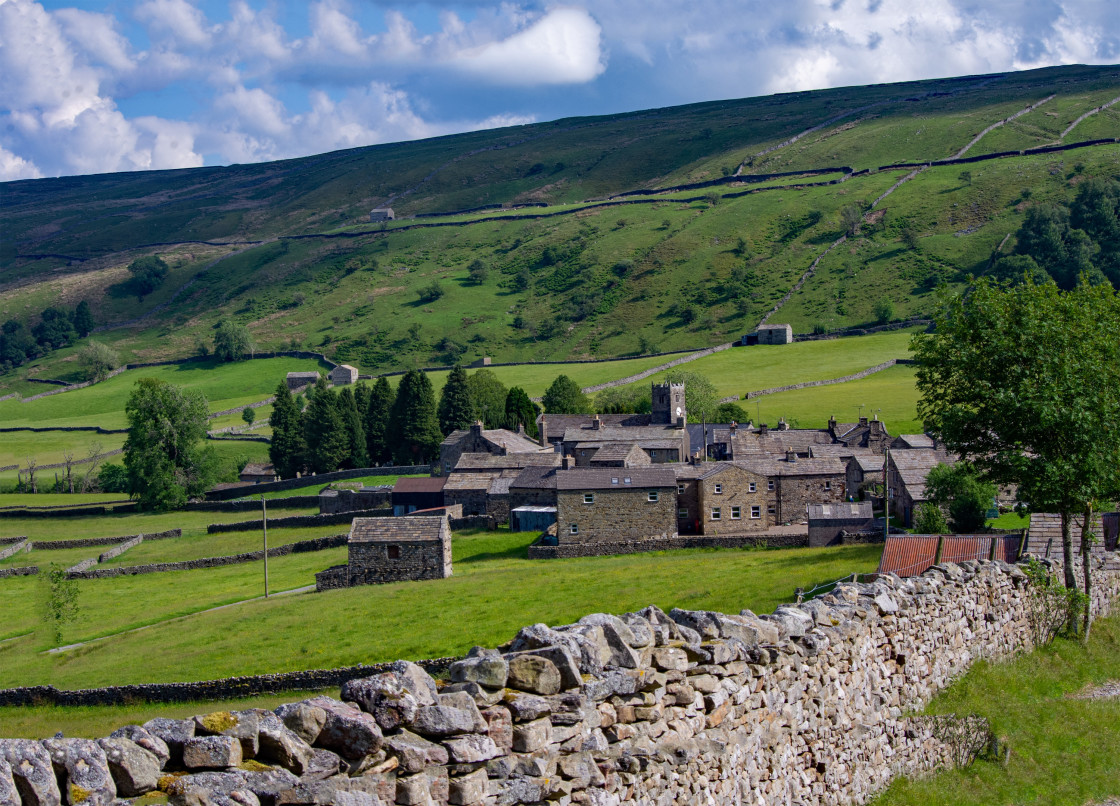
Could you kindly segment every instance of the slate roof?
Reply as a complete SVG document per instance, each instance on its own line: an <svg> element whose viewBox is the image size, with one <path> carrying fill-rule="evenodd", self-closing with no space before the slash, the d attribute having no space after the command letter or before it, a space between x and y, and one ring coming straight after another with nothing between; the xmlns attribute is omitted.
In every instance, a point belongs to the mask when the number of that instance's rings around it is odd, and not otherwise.
<svg viewBox="0 0 1120 806"><path fill-rule="evenodd" d="M852 502L821 504L808 504L808 517L809 521L818 520L849 520L862 519L869 520L873 518L871 501Z"/></svg>
<svg viewBox="0 0 1120 806"><path fill-rule="evenodd" d="M539 489L556 489L556 474L561 471L555 467L530 466L521 471L511 483L511 488Z"/></svg>
<svg viewBox="0 0 1120 806"><path fill-rule="evenodd" d="M897 436L894 441L906 447L914 449L933 449L935 446L935 441L929 436L925 434L905 434Z"/></svg>
<svg viewBox="0 0 1120 806"><path fill-rule="evenodd" d="M543 452L533 453L517 453L500 456L483 453L462 453L454 468L454 471L484 471L512 469L520 469L530 466L536 466L555 467L561 464L562 459L561 454L549 449Z"/></svg>
<svg viewBox="0 0 1120 806"><path fill-rule="evenodd" d="M447 478L443 488L444 492L459 490L488 490L492 481L499 476L497 472L487 473L457 473L453 472Z"/></svg>
<svg viewBox="0 0 1120 806"><path fill-rule="evenodd" d="M416 542L439 541L441 533L441 527L447 523L446 516L412 516L397 518L388 517L378 518L354 518L349 536L349 542Z"/></svg>
<svg viewBox="0 0 1120 806"><path fill-rule="evenodd" d="M730 438L732 457L736 459L752 454L784 454L789 448L799 453L808 453L810 446L832 444L833 440L827 430L803 429L791 429L783 431L769 430L767 436L763 437L757 430L748 430L741 428Z"/></svg>
<svg viewBox="0 0 1120 806"><path fill-rule="evenodd" d="M1061 517L1056 513L1032 513L1028 530L1026 550L1038 557L1046 557L1047 544L1050 543L1050 557L1062 556L1062 540ZM1104 519L1101 513L1095 513L1091 527L1098 540L1090 547L1093 553L1098 554L1109 550L1109 544L1115 549L1115 544L1105 532ZM1079 553L1081 549L1081 533L1083 518L1075 515L1071 528L1072 545L1075 553Z"/></svg>
<svg viewBox="0 0 1120 806"><path fill-rule="evenodd" d="M405 477L397 480L392 491L395 493L427 493L438 492L442 490L447 480L447 477L421 477L413 478Z"/></svg>
<svg viewBox="0 0 1120 806"><path fill-rule="evenodd" d="M566 443L636 442L644 440L671 440L675 448L685 439L685 431L674 426L664 425L654 425L623 427L604 426L598 429L588 428L569 428L565 430L563 440Z"/></svg>
<svg viewBox="0 0 1120 806"><path fill-rule="evenodd" d="M812 459L800 458L793 462L789 462L784 459L771 456L752 456L745 459L736 459L729 463L767 477L787 476L829 475L846 474L846 464L837 458L816 458Z"/></svg>
<svg viewBox="0 0 1120 806"><path fill-rule="evenodd" d="M938 464L945 463L951 463L955 460L947 452L928 449L915 449L911 450L893 450L890 454L891 461L897 471L897 475L914 501L926 500L925 484L929 471Z"/></svg>
<svg viewBox="0 0 1120 806"><path fill-rule="evenodd" d="M883 469L885 458L883 455L872 453L856 453L849 459L855 462L864 473L881 473Z"/></svg>
<svg viewBox="0 0 1120 806"><path fill-rule="evenodd" d="M307 379L314 381L320 377L320 373L317 371L293 371L286 374L286 379Z"/></svg>
<svg viewBox="0 0 1120 806"><path fill-rule="evenodd" d="M536 422L539 427L543 419L546 423L550 440L570 428L591 427L593 415L542 414L537 417ZM650 425L651 419L651 414L599 414L599 418L603 426L627 427L646 426Z"/></svg>
<svg viewBox="0 0 1120 806"><path fill-rule="evenodd" d="M676 487L676 476L670 468L576 468L565 471L561 470L556 475L556 490L613 489L632 489Z"/></svg>
<svg viewBox="0 0 1120 806"><path fill-rule="evenodd" d="M480 434L490 442L500 447L510 454L547 452L548 450L537 443L515 432L504 429L483 429ZM459 429L452 432L442 441L441 445L450 447L455 445L470 435L470 430Z"/></svg>
<svg viewBox="0 0 1120 806"><path fill-rule="evenodd" d="M589 461L593 462L639 460L644 459L647 465L649 461L648 457L643 450L644 444L634 443L609 443L605 445L576 445L577 450L581 447L597 447L597 451ZM666 447L678 447L677 443Z"/></svg>

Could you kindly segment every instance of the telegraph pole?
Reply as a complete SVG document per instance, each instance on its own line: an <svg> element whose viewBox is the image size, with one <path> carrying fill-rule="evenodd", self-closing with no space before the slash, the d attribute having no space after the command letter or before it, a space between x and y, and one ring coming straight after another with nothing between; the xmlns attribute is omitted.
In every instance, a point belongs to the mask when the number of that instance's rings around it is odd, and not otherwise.
<svg viewBox="0 0 1120 806"><path fill-rule="evenodd" d="M888 474L889 452L889 447L885 449L884 458L884 469L883 473L884 487L884 544L889 536L889 497Z"/></svg>
<svg viewBox="0 0 1120 806"><path fill-rule="evenodd" d="M264 595L266 599L269 597L268 571L268 556L267 533L267 516L265 495L261 493L262 515L263 547L264 571Z"/></svg>

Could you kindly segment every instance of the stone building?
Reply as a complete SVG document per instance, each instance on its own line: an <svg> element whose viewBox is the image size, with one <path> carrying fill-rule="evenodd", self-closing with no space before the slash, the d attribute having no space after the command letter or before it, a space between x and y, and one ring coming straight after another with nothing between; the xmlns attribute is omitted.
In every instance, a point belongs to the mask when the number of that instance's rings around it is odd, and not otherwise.
<svg viewBox="0 0 1120 806"><path fill-rule="evenodd" d="M510 471L515 471L514 477L527 467L560 467L562 458L560 454L551 450L537 453L521 453L501 455L494 455L486 453L461 453L450 473L488 473Z"/></svg>
<svg viewBox="0 0 1120 806"><path fill-rule="evenodd" d="M289 390L294 391L302 389L307 386L313 386L321 377L319 371L309 371L307 372L288 372L286 376L286 384Z"/></svg>
<svg viewBox="0 0 1120 806"><path fill-rule="evenodd" d="M589 450L590 455L586 462L587 467L649 467L653 462L650 455L637 443L608 443L601 446L593 444L582 443L576 446L577 457ZM666 449L671 448L671 445L666 445Z"/></svg>
<svg viewBox="0 0 1120 806"><path fill-rule="evenodd" d="M330 375L331 383L335 385L347 385L357 383L359 372L356 368L343 364L337 366L331 370Z"/></svg>
<svg viewBox="0 0 1120 806"><path fill-rule="evenodd" d="M572 427L565 430L562 442L562 453L573 458L577 467L590 467L598 451L607 445L626 446L627 452L630 445L636 445L646 453L653 464L675 463L687 460L690 454L689 436L686 429L675 425L615 426L606 425L598 416L590 421L589 427ZM617 452L617 447L612 449L612 453Z"/></svg>
<svg viewBox="0 0 1120 806"><path fill-rule="evenodd" d="M779 345L793 343L793 335L792 326L788 324L779 324L773 325L765 324L758 327L755 332L744 335L741 340L741 345L746 346L761 344Z"/></svg>
<svg viewBox="0 0 1120 806"><path fill-rule="evenodd" d="M687 422L685 384L666 383L662 384L653 383L651 387L651 404L650 425L672 425L680 427Z"/></svg>
<svg viewBox="0 0 1120 806"><path fill-rule="evenodd" d="M316 590L412 580L440 579L452 576L451 532L448 518L444 516L418 516L402 518L354 518L348 540L348 561L346 565L333 567L316 575Z"/></svg>
<svg viewBox="0 0 1120 806"><path fill-rule="evenodd" d="M651 540L676 536L676 478L671 468L608 469L574 468L556 472L557 541L560 545Z"/></svg>
<svg viewBox="0 0 1120 806"><path fill-rule="evenodd" d="M1060 515L1055 513L1031 513L1024 548L1024 552L1029 552L1038 558L1054 558L1062 556L1062 532ZM1096 537L1090 548L1091 552L1097 555L1117 551L1120 546L1120 511L1110 513L1095 513L1091 523L1091 530ZM1083 516L1077 515L1072 519L1071 530L1072 543L1075 555L1080 555Z"/></svg>
<svg viewBox="0 0 1120 806"><path fill-rule="evenodd" d="M391 497L394 516L405 515L413 511L440 507L444 505L443 487L447 480L446 477L427 477L417 478L404 477L398 479L392 490Z"/></svg>
<svg viewBox="0 0 1120 806"><path fill-rule="evenodd" d="M926 479L931 469L939 464L953 464L957 459L944 450L916 448L914 449L892 449L888 454L886 460L886 471L891 510L902 522L905 527L911 526L914 514L918 505L928 500L926 492Z"/></svg>
<svg viewBox="0 0 1120 806"><path fill-rule="evenodd" d="M525 454L530 456L545 455L540 461L546 463L556 461L546 457L553 452L551 448L543 447L526 436L523 431L515 432L504 429L484 429L482 422L477 422L468 429L453 430L440 444L440 458L437 470L439 475L448 475L464 454L488 454L492 456L508 456L518 454Z"/></svg>
<svg viewBox="0 0 1120 806"><path fill-rule="evenodd" d="M274 466L272 464L250 463L245 465L239 476L239 481L248 483L255 484L272 482L278 479Z"/></svg>
<svg viewBox="0 0 1120 806"><path fill-rule="evenodd" d="M860 500L866 497L866 489L872 485L881 485L883 481L883 473L885 457L881 454L864 451L859 451L846 459L846 488L849 498L853 500Z"/></svg>
<svg viewBox="0 0 1120 806"><path fill-rule="evenodd" d="M445 506L461 505L463 517L479 515L490 517L496 523L506 523L509 519L510 485L521 471L518 470L462 473L454 472L448 477L443 488Z"/></svg>
<svg viewBox="0 0 1120 806"><path fill-rule="evenodd" d="M853 448L865 448L881 455L891 446L892 438L887 430L886 425L876 416L870 419L861 416L857 423L838 423L834 417L830 417L828 424L829 432L835 442Z"/></svg>
<svg viewBox="0 0 1120 806"><path fill-rule="evenodd" d="M873 529L876 522L873 516L871 502L845 503L810 504L808 508L809 542L810 547L821 547L840 543L841 532L867 532ZM880 518L879 525L884 522Z"/></svg>
<svg viewBox="0 0 1120 806"><path fill-rule="evenodd" d="M371 223L375 223L393 220L395 219L395 214L392 208L376 208L370 211L369 220Z"/></svg>
<svg viewBox="0 0 1120 806"><path fill-rule="evenodd" d="M727 459L734 461L763 456L784 456L792 451L802 458L810 458L812 448L820 446L835 444L833 438L827 430L819 429L793 429L782 419L776 428L770 428L765 422L756 428L742 427L729 428L727 435Z"/></svg>
<svg viewBox="0 0 1120 806"><path fill-rule="evenodd" d="M387 486L362 486L357 489L339 489L325 488L319 492L319 504L320 514L334 514L385 508L391 507L391 500L392 488Z"/></svg>
<svg viewBox="0 0 1120 806"><path fill-rule="evenodd" d="M551 467L530 466L521 471L516 478L511 481L509 487L509 504L511 512L518 508L529 507L555 507L557 494L556 478L561 468Z"/></svg>

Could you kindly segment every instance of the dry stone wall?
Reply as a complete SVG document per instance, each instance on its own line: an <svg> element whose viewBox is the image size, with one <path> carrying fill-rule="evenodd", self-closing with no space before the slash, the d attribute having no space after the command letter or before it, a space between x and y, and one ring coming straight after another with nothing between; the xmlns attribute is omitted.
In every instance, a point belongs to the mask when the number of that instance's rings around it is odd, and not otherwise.
<svg viewBox="0 0 1120 806"><path fill-rule="evenodd" d="M700 803L761 806L802 803L837 804L863 803L898 775L925 773L946 764L951 756L926 720L903 715L921 707L978 659L1004 659L1031 647L1028 580L1021 569L997 561L938 565L917 578L881 577L869 584L842 583L824 597L762 615L648 608L619 617L596 613L568 626L528 626L497 650L478 648L448 667L442 684L416 664L397 662L382 673L346 681L338 699L320 696L270 710L207 713L187 720L160 719L118 730L106 740L0 741L0 792L17 792L23 803L58 803L57 786L79 786L109 802L162 787L173 806L190 803L511 806L518 804L657 805ZM1120 593L1120 561L1113 555L1099 563L1094 611L1104 614ZM260 762L240 769L245 758Z"/></svg>

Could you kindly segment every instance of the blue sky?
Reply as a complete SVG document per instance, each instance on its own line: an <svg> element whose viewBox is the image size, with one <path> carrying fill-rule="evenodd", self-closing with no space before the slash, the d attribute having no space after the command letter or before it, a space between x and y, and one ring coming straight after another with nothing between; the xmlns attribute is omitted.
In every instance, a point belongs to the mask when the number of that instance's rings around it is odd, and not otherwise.
<svg viewBox="0 0 1120 806"><path fill-rule="evenodd" d="M597 0L593 3L392 2L351 0L0 0L0 180L262 161L483 128L779 92L1080 63L1120 63L1120 18L1114 0L705 0Z"/></svg>

